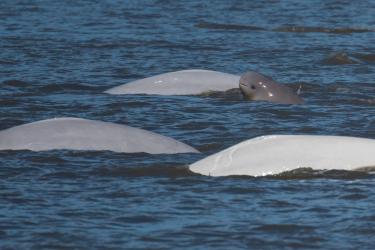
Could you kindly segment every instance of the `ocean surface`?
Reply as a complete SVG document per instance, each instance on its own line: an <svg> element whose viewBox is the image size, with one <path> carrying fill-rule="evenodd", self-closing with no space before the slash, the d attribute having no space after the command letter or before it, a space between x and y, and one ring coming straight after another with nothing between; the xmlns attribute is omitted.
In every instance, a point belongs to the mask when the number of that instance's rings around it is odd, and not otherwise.
<svg viewBox="0 0 375 250"><path fill-rule="evenodd" d="M203 154L156 155L62 150L43 152L19 151L0 151L0 249L305 249L375 249L375 176L371 174L336 171L256 178L248 177L230 177L216 178L193 174L187 168L188 164L247 139L268 134L348 135L375 139L375 1L348 1L344 0L314 1L192 1L40 0L0 0L0 129L49 118L69 116L120 123L149 130L178 139L199 149ZM102 93L107 89L127 82L161 73L191 68L213 70L236 74L254 70L273 77L277 81L296 89L301 85L305 105L285 105L246 101L238 93L197 96L114 96Z"/></svg>

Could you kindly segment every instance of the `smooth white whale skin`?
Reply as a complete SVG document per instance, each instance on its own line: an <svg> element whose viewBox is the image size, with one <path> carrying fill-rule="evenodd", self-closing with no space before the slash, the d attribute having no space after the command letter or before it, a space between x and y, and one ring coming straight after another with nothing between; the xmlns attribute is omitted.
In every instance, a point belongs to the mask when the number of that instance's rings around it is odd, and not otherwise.
<svg viewBox="0 0 375 250"><path fill-rule="evenodd" d="M210 176L220 176L241 175L258 176L273 175L298 168L307 167L317 170L329 170L334 169L349 170L353 170L364 167L375 167L375 140L362 138L338 136L291 135L272 135L258 137L242 142L194 163L188 167L193 172Z"/></svg>
<svg viewBox="0 0 375 250"><path fill-rule="evenodd" d="M114 123L67 117L68 118L59 118L43 120L14 127L0 131L0 150L26 150L39 151L59 149L82 150L107 150L117 152L135 153L142 152L153 154L199 153L200 152L188 145L168 137L164 136L148 131L124 125Z"/></svg>
<svg viewBox="0 0 375 250"><path fill-rule="evenodd" d="M105 93L117 95L128 94L166 95L197 95L209 92L218 91L226 91L230 89L238 88L240 76L230 74L216 71L196 69L192 69L190 70L184 70L162 74L131 82L109 89Z"/></svg>

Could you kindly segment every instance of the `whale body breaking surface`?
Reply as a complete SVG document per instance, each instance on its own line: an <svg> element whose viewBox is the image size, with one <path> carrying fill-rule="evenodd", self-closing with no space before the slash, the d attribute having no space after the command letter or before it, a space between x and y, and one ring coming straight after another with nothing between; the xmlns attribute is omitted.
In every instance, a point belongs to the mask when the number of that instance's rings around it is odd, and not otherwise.
<svg viewBox="0 0 375 250"><path fill-rule="evenodd" d="M200 174L210 176L224 176L237 175L260 176L273 175L299 168L311 168L315 170L330 170L334 169L343 170L354 170L362 168L370 168L375 167L375 139L370 139L353 137L339 136L301 135L268 135L247 140L207 157L192 164L188 167L191 171Z"/></svg>
<svg viewBox="0 0 375 250"><path fill-rule="evenodd" d="M198 153L200 152L188 145L171 138L156 133L141 129L109 122L97 121L85 119L68 117L64 118L58 118L43 120L14 127L0 131L0 150L26 150L39 151L63 149L76 150L107 150L116 152L133 153L165 154L188 153Z"/></svg>
<svg viewBox="0 0 375 250"><path fill-rule="evenodd" d="M117 95L128 94L166 95L197 95L209 92L222 91L226 91L238 87L240 76L216 71L196 69L189 70L184 70L166 73L157 75L127 83L107 90L105 93Z"/></svg>
<svg viewBox="0 0 375 250"><path fill-rule="evenodd" d="M245 98L251 100L266 101L283 104L302 104L303 100L298 94L288 87L275 81L271 78L254 71L249 71L240 76L216 71L197 69L191 69L165 73L131 82L109 89L105 93L116 95L138 94L153 95L200 95L212 92L224 92L233 89L240 89Z"/></svg>

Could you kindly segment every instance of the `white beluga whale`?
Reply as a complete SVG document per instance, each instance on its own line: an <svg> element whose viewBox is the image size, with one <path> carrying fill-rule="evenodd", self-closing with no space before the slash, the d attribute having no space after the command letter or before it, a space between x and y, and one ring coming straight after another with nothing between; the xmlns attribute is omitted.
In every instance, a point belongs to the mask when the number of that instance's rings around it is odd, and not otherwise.
<svg viewBox="0 0 375 250"><path fill-rule="evenodd" d="M166 95L197 95L209 92L224 91L238 87L240 76L216 71L197 69L191 69L189 70L184 70L166 73L157 75L127 83L107 90L105 93L117 95L128 94Z"/></svg>
<svg viewBox="0 0 375 250"><path fill-rule="evenodd" d="M76 150L107 150L117 152L134 153L143 152L153 154L199 153L200 152L188 145L171 138L138 128L113 123L76 118L67 117L65 118L57 118L44 120L17 126L0 131L0 150L26 150L39 151L63 149Z"/></svg>
<svg viewBox="0 0 375 250"><path fill-rule="evenodd" d="M330 170L334 169L343 170L352 170L375 167L375 139L339 136L301 135L270 135L253 138L240 143L207 157L192 164L188 167L191 171L200 174L210 176L224 176L237 175L260 176L273 175L299 168L311 168L314 170Z"/></svg>
<svg viewBox="0 0 375 250"><path fill-rule="evenodd" d="M276 82L271 78L254 71L249 71L241 76L216 71L197 69L191 69L166 73L157 75L127 83L107 90L105 93L116 95L136 94L155 95L200 95L212 92L224 92L233 89L240 89L243 95L250 100L261 100L284 104L303 104L302 98L298 96L296 92L284 85Z"/></svg>

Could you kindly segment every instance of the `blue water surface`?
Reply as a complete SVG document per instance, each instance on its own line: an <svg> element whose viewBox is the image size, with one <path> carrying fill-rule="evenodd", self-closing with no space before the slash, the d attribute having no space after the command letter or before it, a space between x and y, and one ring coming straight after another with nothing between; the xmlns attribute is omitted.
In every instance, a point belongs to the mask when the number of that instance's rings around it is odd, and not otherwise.
<svg viewBox="0 0 375 250"><path fill-rule="evenodd" d="M373 175L354 173L340 173L272 178L230 177L217 178L195 175L187 170L188 164L246 139L268 134L317 134L358 136L375 139L375 1L292 1L181 1L155 0L151 1L81 0L1 0L0 8L0 130L29 122L55 117L69 116L120 123L149 130L178 139L199 149L203 154L165 155L129 154L61 150L44 152L18 151L0 151L0 249L324 249L375 249L375 187ZM113 96L102 93L108 88L160 73L191 68L207 69L237 74L250 70L256 70L296 89L302 84L302 96L307 103L299 106L247 101L239 96Z"/></svg>

